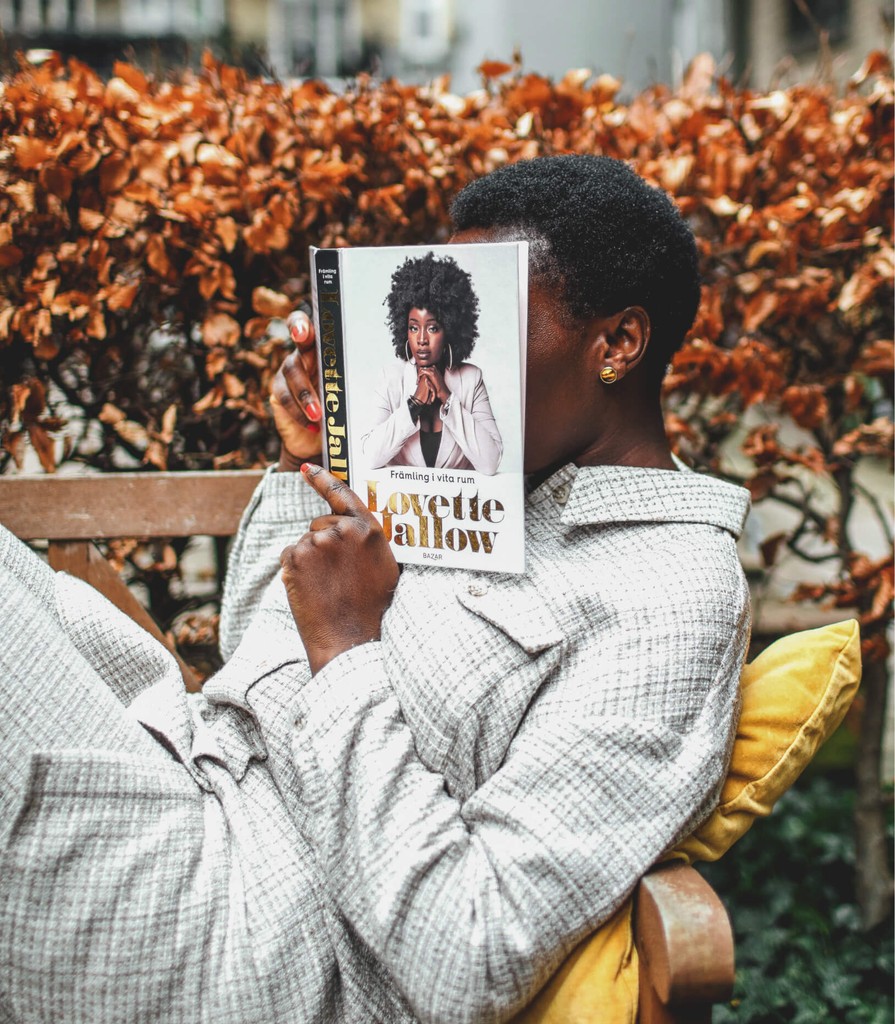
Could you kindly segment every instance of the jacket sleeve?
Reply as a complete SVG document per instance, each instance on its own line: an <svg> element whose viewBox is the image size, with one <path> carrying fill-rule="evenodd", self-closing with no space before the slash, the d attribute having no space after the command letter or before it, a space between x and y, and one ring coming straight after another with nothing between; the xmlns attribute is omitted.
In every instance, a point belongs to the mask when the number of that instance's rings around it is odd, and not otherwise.
<svg viewBox="0 0 895 1024"><path fill-rule="evenodd" d="M461 401L452 398L447 414L442 411L443 427L452 437L476 471L489 475L496 473L502 456L502 439L495 420L481 372L477 367L468 367L476 373L471 382L470 393Z"/></svg>
<svg viewBox="0 0 895 1024"><path fill-rule="evenodd" d="M400 380L391 380L385 373L380 376L372 419L374 426L362 439L362 451L369 460L371 468L381 468L391 463L404 444L419 428L411 416L405 398Z"/></svg>
<svg viewBox="0 0 895 1024"><path fill-rule="evenodd" d="M284 547L303 536L314 518L327 512L328 508L298 473L278 473L272 466L256 489L243 515L229 554L221 609L220 630L220 650L225 661L231 657L262 603L262 599L270 584L280 571L279 557Z"/></svg>
<svg viewBox="0 0 895 1024"><path fill-rule="evenodd" d="M449 794L443 777L422 764L389 681L378 641L361 646L334 659L302 691L292 749L301 774L311 839L338 907L380 962L384 964L422 1022L480 1023L505 1020L530 1000L576 943L614 912L647 868L673 843L690 831L710 810L724 774L743 644L741 636L721 651L692 642L698 657L714 656L716 678L704 678L705 708L692 728L675 728L645 714L601 715L578 704L517 734L501 767L464 802ZM594 673L613 673L612 655Z"/></svg>

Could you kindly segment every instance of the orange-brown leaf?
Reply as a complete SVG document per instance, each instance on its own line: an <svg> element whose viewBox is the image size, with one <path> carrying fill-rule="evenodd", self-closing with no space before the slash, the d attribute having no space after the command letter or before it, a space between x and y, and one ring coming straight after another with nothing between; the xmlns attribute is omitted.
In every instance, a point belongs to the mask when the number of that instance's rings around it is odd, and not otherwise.
<svg viewBox="0 0 895 1024"><path fill-rule="evenodd" d="M5 450L9 452L19 470L23 469L25 456L24 446L25 432L23 429L14 431L4 431L2 437L2 444Z"/></svg>
<svg viewBox="0 0 895 1024"><path fill-rule="evenodd" d="M223 401L223 389L219 386L215 386L210 390L192 406L192 411L197 414L201 414L211 408L219 407Z"/></svg>
<svg viewBox="0 0 895 1024"><path fill-rule="evenodd" d="M65 201L71 197L74 175L69 168L59 165L50 165L42 168L39 177L42 186L50 193Z"/></svg>
<svg viewBox="0 0 895 1024"><path fill-rule="evenodd" d="M779 550L786 538L786 534L782 532L778 532L765 539L759 546L762 562L765 568L770 568L775 564Z"/></svg>
<svg viewBox="0 0 895 1024"><path fill-rule="evenodd" d="M146 245L146 263L162 277L166 278L171 272L172 268L168 257L164 239L161 235L153 234L148 239Z"/></svg>
<svg viewBox="0 0 895 1024"><path fill-rule="evenodd" d="M222 217L217 220L215 224L215 232L220 239L226 252L232 252L235 246L239 236L238 228L234 219L230 217Z"/></svg>
<svg viewBox="0 0 895 1024"><path fill-rule="evenodd" d="M825 392L821 386L814 384L789 386L783 393L781 400L782 406L798 425L806 429L815 429L825 422L829 414L829 406Z"/></svg>
<svg viewBox="0 0 895 1024"><path fill-rule="evenodd" d="M152 438L149 442L143 457L143 462L149 464L153 465L161 471L166 471L168 466L168 445L156 438Z"/></svg>
<svg viewBox="0 0 895 1024"><path fill-rule="evenodd" d="M134 281L126 284L115 283L110 287L107 300L107 306L109 310L114 311L126 310L131 308L138 292L140 287L139 282Z"/></svg>
<svg viewBox="0 0 895 1024"><path fill-rule="evenodd" d="M27 427L28 435L42 466L47 473L54 473L56 468L55 449L54 443L48 432L40 424L32 423Z"/></svg>
<svg viewBox="0 0 895 1024"><path fill-rule="evenodd" d="M241 335L240 327L237 321L227 313L219 312L212 314L205 319L202 329L202 336L204 344L209 348L220 346L231 348L237 344Z"/></svg>
<svg viewBox="0 0 895 1024"><path fill-rule="evenodd" d="M142 424L132 420L125 419L114 423L114 429L119 436L126 442L139 449L143 449L149 444L149 437L148 432Z"/></svg>
<svg viewBox="0 0 895 1024"><path fill-rule="evenodd" d="M882 74L887 75L892 73L892 63L888 55L879 49L868 54L858 71L852 77L851 81L856 85L860 85L869 77Z"/></svg>
<svg viewBox="0 0 895 1024"><path fill-rule="evenodd" d="M53 156L52 147L43 139L26 136L17 136L10 139L14 150L17 164L23 170L31 170L39 167Z"/></svg>
<svg viewBox="0 0 895 1024"><path fill-rule="evenodd" d="M121 152L114 152L100 162L99 174L100 188L103 193L112 193L120 191L127 183L133 170L130 159Z"/></svg>
<svg viewBox="0 0 895 1024"><path fill-rule="evenodd" d="M285 319L293 309L293 302L284 294L262 286L254 289L252 296L252 308L259 315L265 317L276 317Z"/></svg>
<svg viewBox="0 0 895 1024"><path fill-rule="evenodd" d="M485 60L478 66L477 71L486 79L490 79L499 77L513 70L513 65L504 62L493 60Z"/></svg>
<svg viewBox="0 0 895 1024"><path fill-rule="evenodd" d="M149 82L145 75L137 68L133 65L120 61L115 61L113 65L113 74L125 82L138 93L147 93L149 86Z"/></svg>
<svg viewBox="0 0 895 1024"><path fill-rule="evenodd" d="M891 378L895 370L895 345L892 340L877 339L866 344L859 354L854 366L854 371L870 376L876 376Z"/></svg>
<svg viewBox="0 0 895 1024"><path fill-rule="evenodd" d="M847 433L837 440L833 446L833 455L846 458L862 455L872 455L891 458L895 439L895 425L885 416L878 418L869 424L864 424Z"/></svg>
<svg viewBox="0 0 895 1024"><path fill-rule="evenodd" d="M110 425L114 425L126 419L126 413L112 403L105 403L98 414L98 418L100 422Z"/></svg>
<svg viewBox="0 0 895 1024"><path fill-rule="evenodd" d="M0 269L6 269L20 263L24 256L23 250L17 246L12 244L0 246Z"/></svg>

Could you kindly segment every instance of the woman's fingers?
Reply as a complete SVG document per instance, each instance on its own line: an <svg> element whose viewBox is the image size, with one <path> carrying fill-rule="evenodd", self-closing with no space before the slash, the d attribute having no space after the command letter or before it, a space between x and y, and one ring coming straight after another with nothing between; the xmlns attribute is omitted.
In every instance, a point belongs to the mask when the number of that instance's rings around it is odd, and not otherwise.
<svg viewBox="0 0 895 1024"><path fill-rule="evenodd" d="M283 362L280 372L290 396L301 410L307 420L316 424L322 419L322 409L316 392L315 383L312 374L316 377L316 353L313 348L304 352L297 350L290 353ZM280 402L287 408L291 408L281 389L276 392Z"/></svg>
<svg viewBox="0 0 895 1024"><path fill-rule="evenodd" d="M287 318L287 326L292 340L301 351L306 351L313 348L315 342L313 323L307 314L301 310L294 310Z"/></svg>
<svg viewBox="0 0 895 1024"><path fill-rule="evenodd" d="M299 347L286 357L276 374L271 385L270 404L276 428L280 436L284 452L297 460L317 457L321 450L321 432L322 408L316 391L317 361L313 330L306 314L292 314L290 319L295 318L289 329Z"/></svg>
<svg viewBox="0 0 895 1024"><path fill-rule="evenodd" d="M421 383L424 389L424 393L419 396L426 404L432 403L436 395L436 387L430 367L420 368L418 379L418 388Z"/></svg>
<svg viewBox="0 0 895 1024"><path fill-rule="evenodd" d="M309 532L313 533L336 528L343 517L331 513L331 514L322 515L314 519L309 525Z"/></svg>
<svg viewBox="0 0 895 1024"><path fill-rule="evenodd" d="M421 378L427 382L430 388L430 394L429 401L434 401L438 399L442 401L447 401L448 394L442 371L436 366L430 366L422 369L421 374Z"/></svg>
<svg viewBox="0 0 895 1024"><path fill-rule="evenodd" d="M390 602L398 581L399 569L382 528L360 499L345 483L321 468L304 463L300 468L310 486L328 502L332 512L316 518L311 525L311 530L281 553L282 575L290 608L307 652L312 673L316 674L334 658L356 646L380 639L382 615Z"/></svg>
<svg viewBox="0 0 895 1024"><path fill-rule="evenodd" d="M346 483L319 466L313 465L303 465L300 469L310 485L329 505L335 516L349 516L366 520L376 521L361 499L348 487Z"/></svg>
<svg viewBox="0 0 895 1024"><path fill-rule="evenodd" d="M270 402L275 424L283 442L289 451L296 455L303 455L305 446L301 443L305 434L313 434L319 438L320 430L319 424L310 419L305 410L293 394L282 374L278 373L271 386Z"/></svg>

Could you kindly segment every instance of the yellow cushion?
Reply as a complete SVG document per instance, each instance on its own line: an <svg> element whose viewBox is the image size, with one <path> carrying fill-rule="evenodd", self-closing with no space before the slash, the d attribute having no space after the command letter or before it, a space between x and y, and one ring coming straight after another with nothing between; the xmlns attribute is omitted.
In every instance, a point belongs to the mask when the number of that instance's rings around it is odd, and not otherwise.
<svg viewBox="0 0 895 1024"><path fill-rule="evenodd" d="M795 781L843 719L855 695L861 676L860 634L857 620L850 620L803 632L777 640L744 669L741 684L742 707L728 775L722 788L718 807L703 824L673 852L671 856L689 862L717 860L750 828L756 817L768 816L778 799Z"/></svg>
<svg viewBox="0 0 895 1024"><path fill-rule="evenodd" d="M533 1002L516 1016L510 1024L635 1024L638 1000L638 961L633 941L632 918L632 901L628 900L600 929L577 947Z"/></svg>
<svg viewBox="0 0 895 1024"><path fill-rule="evenodd" d="M716 809L696 831L667 856L688 862L716 860L750 828L755 818L769 814L779 797L793 784L820 747L841 722L857 690L861 678L860 638L856 619L786 636L772 644L744 669L741 682L742 704L729 772ZM630 899L613 917L575 950L534 1002L514 1019L514 1024L577 1024L598 1019L603 1024L634 1024L637 1012L638 959L632 936L632 904Z"/></svg>

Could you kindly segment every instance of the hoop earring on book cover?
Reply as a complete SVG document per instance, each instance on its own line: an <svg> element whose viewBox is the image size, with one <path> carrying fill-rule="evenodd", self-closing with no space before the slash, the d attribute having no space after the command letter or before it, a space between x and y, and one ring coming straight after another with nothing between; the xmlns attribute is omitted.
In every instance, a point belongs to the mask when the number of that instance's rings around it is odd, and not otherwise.
<svg viewBox="0 0 895 1024"><path fill-rule="evenodd" d="M450 343L448 343L449 356L448 369L452 369L453 365L453 356L452 347Z"/></svg>
<svg viewBox="0 0 895 1024"><path fill-rule="evenodd" d="M615 369L611 366L607 366L602 368L599 375L602 382L606 384L611 384L618 380L618 375Z"/></svg>

